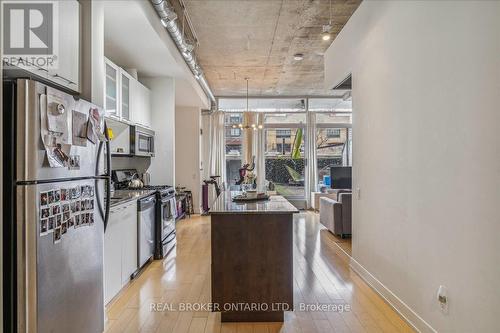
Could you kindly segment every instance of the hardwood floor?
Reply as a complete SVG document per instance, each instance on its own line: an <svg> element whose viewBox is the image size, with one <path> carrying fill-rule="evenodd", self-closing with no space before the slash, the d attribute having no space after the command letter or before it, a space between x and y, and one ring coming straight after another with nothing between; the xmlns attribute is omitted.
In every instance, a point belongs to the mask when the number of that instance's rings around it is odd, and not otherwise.
<svg viewBox="0 0 500 333"><path fill-rule="evenodd" d="M107 308L107 317L106 332L144 332L207 333L211 332L230 333L255 333L292 332L296 333L349 332L414 332L408 324L349 268L349 259L345 252L338 247L335 238L318 223L316 213L309 212L296 214L294 221L294 295L295 311L285 313L285 323L220 323L220 313L210 312L208 308L196 309L180 309L184 306L210 303L210 218L197 216L179 222L177 232L177 248L162 261L155 261L114 300ZM331 304L329 311L304 311L305 306L313 306L317 304ZM350 311L333 312L333 305L350 307ZM152 310L153 303L156 307L156 311Z"/></svg>

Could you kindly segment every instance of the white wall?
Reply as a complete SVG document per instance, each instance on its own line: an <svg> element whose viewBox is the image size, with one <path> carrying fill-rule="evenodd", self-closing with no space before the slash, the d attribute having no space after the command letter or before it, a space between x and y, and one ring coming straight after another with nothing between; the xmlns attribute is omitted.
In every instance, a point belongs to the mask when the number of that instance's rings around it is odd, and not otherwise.
<svg viewBox="0 0 500 333"><path fill-rule="evenodd" d="M353 266L423 331L456 332L498 332L500 308L500 142L500 2L492 1L388 1L365 1L359 7L325 55L326 84L330 89L352 71L353 85L353 186L361 188L361 197L353 203ZM449 288L449 314L441 313L435 296L440 284Z"/></svg>
<svg viewBox="0 0 500 333"><path fill-rule="evenodd" d="M159 77L157 78L147 78L141 79L141 82L147 86L151 91L152 122L155 133L155 157L151 159L151 164L149 170L151 174L151 184L158 185L175 185L175 95L175 79L166 77Z"/></svg>
<svg viewBox="0 0 500 333"><path fill-rule="evenodd" d="M176 185L183 186L192 191L193 195L193 202L195 213L200 213L200 193L201 189L200 176L200 107L181 107L177 106L175 117L175 138L176 142L175 157L175 177Z"/></svg>

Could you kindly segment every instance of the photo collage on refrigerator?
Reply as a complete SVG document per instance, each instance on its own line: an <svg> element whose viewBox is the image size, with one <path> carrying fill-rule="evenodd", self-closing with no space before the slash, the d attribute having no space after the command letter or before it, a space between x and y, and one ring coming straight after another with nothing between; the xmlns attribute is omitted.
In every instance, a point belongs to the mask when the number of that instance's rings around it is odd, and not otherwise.
<svg viewBox="0 0 500 333"><path fill-rule="evenodd" d="M85 226L91 226L94 222L94 186L88 185L65 188L53 189L48 191L40 192L39 196L40 226L40 236L53 234L54 243L58 243L71 228L77 228Z"/></svg>

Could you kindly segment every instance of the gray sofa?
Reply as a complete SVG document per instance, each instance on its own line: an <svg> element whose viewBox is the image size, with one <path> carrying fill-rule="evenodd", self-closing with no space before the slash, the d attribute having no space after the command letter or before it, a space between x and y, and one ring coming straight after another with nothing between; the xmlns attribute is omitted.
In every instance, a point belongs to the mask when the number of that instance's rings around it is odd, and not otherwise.
<svg viewBox="0 0 500 333"><path fill-rule="evenodd" d="M327 197L320 198L320 222L335 235L339 235L343 238L347 235L351 235L352 231L352 193L338 193L338 201Z"/></svg>

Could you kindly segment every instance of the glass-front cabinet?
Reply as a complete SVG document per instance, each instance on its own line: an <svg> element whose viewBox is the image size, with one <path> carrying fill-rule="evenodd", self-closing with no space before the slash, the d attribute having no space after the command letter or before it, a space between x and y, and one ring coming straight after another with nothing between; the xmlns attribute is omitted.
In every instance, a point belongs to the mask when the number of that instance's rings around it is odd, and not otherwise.
<svg viewBox="0 0 500 333"><path fill-rule="evenodd" d="M105 57L106 78L105 79L106 84L105 87L105 105L106 115L120 120L129 121L130 119L130 111L131 81L133 78L128 73Z"/></svg>
<svg viewBox="0 0 500 333"><path fill-rule="evenodd" d="M106 70L105 79L105 104L106 116L127 123L137 124L151 129L151 111L150 90L122 68L115 64L110 60L105 57L105 66Z"/></svg>
<svg viewBox="0 0 500 333"><path fill-rule="evenodd" d="M118 108L119 90L119 81L120 77L119 74L120 70L117 66L107 59L105 59L106 76L105 79L105 105L106 115L119 118L120 116Z"/></svg>
<svg viewBox="0 0 500 333"><path fill-rule="evenodd" d="M126 120L130 120L130 79L127 73L121 72L121 118Z"/></svg>

